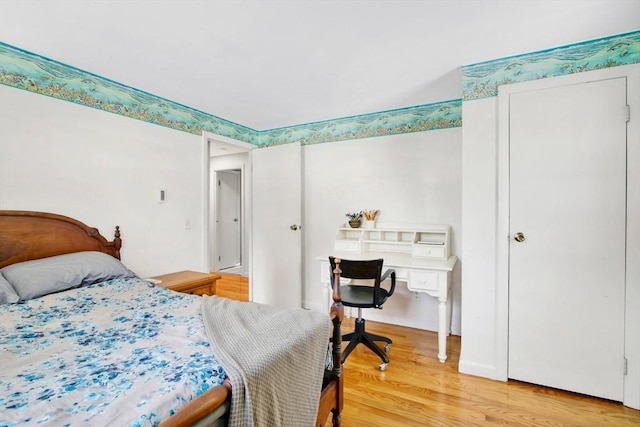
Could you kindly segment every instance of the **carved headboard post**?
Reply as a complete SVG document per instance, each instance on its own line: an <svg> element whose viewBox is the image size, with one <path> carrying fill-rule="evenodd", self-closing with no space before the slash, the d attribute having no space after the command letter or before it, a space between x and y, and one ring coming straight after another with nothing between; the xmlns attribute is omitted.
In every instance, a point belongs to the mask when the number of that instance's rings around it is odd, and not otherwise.
<svg viewBox="0 0 640 427"><path fill-rule="evenodd" d="M121 259L120 258L120 250L122 246L122 242L121 238L120 229L119 225L116 225L115 230L114 239L113 243L114 243L115 250L117 251L117 258Z"/></svg>
<svg viewBox="0 0 640 427"><path fill-rule="evenodd" d="M333 270L334 278L333 295L332 293L333 303L331 309L331 317L334 323L332 340L333 344L332 353L333 360L338 362L333 364L332 373L338 376L342 374L342 348L341 323L344 317L344 309L341 297L340 275L342 272L340 269L340 264L341 260L339 258L335 258L335 269Z"/></svg>

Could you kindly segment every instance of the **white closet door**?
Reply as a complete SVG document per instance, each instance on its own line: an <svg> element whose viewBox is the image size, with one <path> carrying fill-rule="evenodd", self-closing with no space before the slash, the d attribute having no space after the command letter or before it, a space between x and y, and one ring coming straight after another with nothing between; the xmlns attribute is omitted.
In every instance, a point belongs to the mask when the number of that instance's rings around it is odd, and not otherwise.
<svg viewBox="0 0 640 427"><path fill-rule="evenodd" d="M623 397L626 171L626 79L620 78L540 90L510 94L510 212L509 333L508 374L510 378L620 401ZM525 240L521 242L515 240L516 233L522 233Z"/></svg>
<svg viewBox="0 0 640 427"><path fill-rule="evenodd" d="M301 147L298 142L271 147L252 150L252 197L253 207L251 288L252 301L286 307L301 308L302 293L301 254Z"/></svg>

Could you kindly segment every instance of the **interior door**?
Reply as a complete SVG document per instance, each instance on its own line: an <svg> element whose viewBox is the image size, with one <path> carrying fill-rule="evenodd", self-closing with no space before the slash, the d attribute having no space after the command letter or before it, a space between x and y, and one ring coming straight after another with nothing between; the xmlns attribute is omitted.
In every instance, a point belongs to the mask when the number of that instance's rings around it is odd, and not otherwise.
<svg viewBox="0 0 640 427"><path fill-rule="evenodd" d="M301 239L301 147L299 143L291 143L272 147L256 149L251 152L252 160L252 190L253 205L251 293L253 302L271 304L286 307L301 307L302 294Z"/></svg>
<svg viewBox="0 0 640 427"><path fill-rule="evenodd" d="M217 270L223 270L241 265L242 238L241 233L241 184L240 179L241 175L239 170L216 171L217 186L216 195L216 233L218 253Z"/></svg>
<svg viewBox="0 0 640 427"><path fill-rule="evenodd" d="M619 401L623 398L626 182L626 78L619 78L520 93L510 94L510 239L509 282L509 341L508 374L511 378Z"/></svg>

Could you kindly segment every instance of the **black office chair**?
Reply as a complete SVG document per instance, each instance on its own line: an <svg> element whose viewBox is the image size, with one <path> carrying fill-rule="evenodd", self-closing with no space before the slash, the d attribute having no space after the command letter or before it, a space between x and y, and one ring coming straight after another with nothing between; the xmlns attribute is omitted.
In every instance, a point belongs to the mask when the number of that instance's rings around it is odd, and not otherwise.
<svg viewBox="0 0 640 427"><path fill-rule="evenodd" d="M383 259L357 261L353 260L340 259L339 266L341 271L340 278L373 281L373 286L354 283L341 286L342 304L346 306L358 308L358 314L355 324L355 331L342 336L342 341L350 341L342 355L342 364L358 343L363 343L381 358L383 362L379 366L380 370L385 370L389 360L387 352L392 342L389 338L366 332L365 327L365 321L362 317L362 308L374 308L381 309L386 300L394 293L396 277L394 269L389 269L382 276ZM381 287L381 283L390 277L391 283L389 290ZM335 257L329 256L331 272L336 268ZM332 290L335 284L334 274L330 274ZM386 343L383 350L376 343L377 340Z"/></svg>

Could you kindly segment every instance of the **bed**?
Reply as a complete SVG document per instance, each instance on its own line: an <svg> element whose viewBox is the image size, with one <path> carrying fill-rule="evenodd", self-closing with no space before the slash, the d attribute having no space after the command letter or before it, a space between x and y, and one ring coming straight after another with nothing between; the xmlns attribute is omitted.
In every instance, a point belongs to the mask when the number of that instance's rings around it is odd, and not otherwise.
<svg viewBox="0 0 640 427"><path fill-rule="evenodd" d="M187 426L264 425L324 425L330 417L334 426L340 426L343 401L343 378L341 361L341 324L343 313L338 285L329 315L308 310L292 310L219 298L182 294L160 287L138 277L120 261L121 237L118 226L111 242L94 229L73 218L50 213L0 210L0 353L3 367L0 371L0 425L135 425Z"/></svg>

